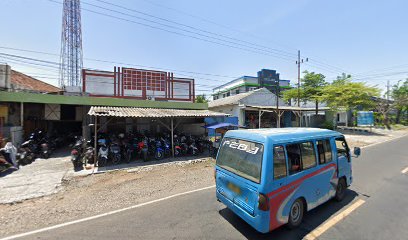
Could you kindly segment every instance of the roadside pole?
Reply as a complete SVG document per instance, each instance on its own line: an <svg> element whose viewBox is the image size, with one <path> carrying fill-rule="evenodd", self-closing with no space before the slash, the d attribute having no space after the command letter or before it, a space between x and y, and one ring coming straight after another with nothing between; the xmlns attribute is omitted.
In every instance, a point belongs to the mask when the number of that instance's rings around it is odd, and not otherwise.
<svg viewBox="0 0 408 240"><path fill-rule="evenodd" d="M171 142L172 154L173 159L174 157L174 127L173 118L171 118Z"/></svg>
<svg viewBox="0 0 408 240"><path fill-rule="evenodd" d="M300 76L300 64L303 63L304 63L304 59L301 59L300 52L300 50L298 50L298 60L296 62L298 69L298 87L297 85L298 90L297 103L300 110L300 79L301 81ZM299 126L300 128L302 124L302 120L299 116ZM305 62L308 62L308 58L307 59L306 57Z"/></svg>
<svg viewBox="0 0 408 240"><path fill-rule="evenodd" d="M98 160L97 153L97 117L95 114L95 120L94 127L95 131L94 136L94 167L97 166L97 158Z"/></svg>

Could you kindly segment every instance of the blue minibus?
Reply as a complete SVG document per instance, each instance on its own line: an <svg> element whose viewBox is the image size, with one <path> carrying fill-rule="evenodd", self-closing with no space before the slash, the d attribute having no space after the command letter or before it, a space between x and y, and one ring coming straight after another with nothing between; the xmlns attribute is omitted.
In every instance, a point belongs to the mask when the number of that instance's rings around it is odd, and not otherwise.
<svg viewBox="0 0 408 240"><path fill-rule="evenodd" d="M304 214L308 211L333 198L340 201L344 198L346 189L352 182L351 154L345 138L341 133L330 130L314 128L276 128L270 129L232 130L227 132L222 141L217 155L215 168L216 194L217 199L224 204L236 214L259 232L266 233L286 223L289 228L295 228L301 224ZM358 156L360 152L360 148L354 148L354 154Z"/></svg>

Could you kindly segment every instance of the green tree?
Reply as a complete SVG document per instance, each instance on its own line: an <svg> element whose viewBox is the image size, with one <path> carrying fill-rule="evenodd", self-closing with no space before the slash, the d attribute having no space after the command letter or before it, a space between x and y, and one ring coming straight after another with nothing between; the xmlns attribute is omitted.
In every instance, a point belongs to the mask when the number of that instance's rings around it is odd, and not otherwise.
<svg viewBox="0 0 408 240"><path fill-rule="evenodd" d="M294 100L294 103L297 104L298 96L298 89L296 88L291 88L293 89L286 90L282 92L283 99L288 102L288 101L293 100ZM304 92L302 88L299 89L300 98L299 96L300 102L304 102L306 101L304 96Z"/></svg>
<svg viewBox="0 0 408 240"><path fill-rule="evenodd" d="M334 111L338 111L340 109L351 110L360 107L364 109L371 109L375 107L375 103L372 97L376 97L380 96L380 90L375 87L371 87L362 82L352 82L350 76L343 74L343 76L338 77L333 83L328 85L324 87L323 92L320 98L322 102L323 101L327 103L330 108Z"/></svg>
<svg viewBox="0 0 408 240"><path fill-rule="evenodd" d="M400 118L405 112L406 119L406 123L408 123L408 79L407 79L401 84L400 85L400 81L395 85L393 87L391 93L391 95L394 101L393 106L397 111L396 122L397 124L400 123Z"/></svg>
<svg viewBox="0 0 408 240"><path fill-rule="evenodd" d="M205 94L201 94L203 95L197 95L195 99L195 103L207 103L208 101Z"/></svg>
<svg viewBox="0 0 408 240"><path fill-rule="evenodd" d="M302 80L302 87L304 92L304 96L305 100L309 101L313 101L315 102L316 112L315 110L316 116L318 113L318 105L320 101L321 103L321 98L323 91L324 87L328 84L325 80L325 76L323 74L305 71L304 72L304 76Z"/></svg>
<svg viewBox="0 0 408 240"><path fill-rule="evenodd" d="M283 96L286 101L288 101L291 99L295 99L296 104L299 95L299 101L304 102L311 101L315 102L316 110L316 116L318 113L318 103L321 102L322 90L328 84L325 80L325 76L323 74L305 71L304 70L304 75L301 81L301 85L298 94L298 89L294 88L283 92Z"/></svg>

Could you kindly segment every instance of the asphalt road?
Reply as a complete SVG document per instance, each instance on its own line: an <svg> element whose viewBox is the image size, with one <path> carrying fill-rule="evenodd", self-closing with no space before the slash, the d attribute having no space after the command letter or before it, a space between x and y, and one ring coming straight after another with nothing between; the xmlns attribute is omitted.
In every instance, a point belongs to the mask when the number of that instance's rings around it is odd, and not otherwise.
<svg viewBox="0 0 408 240"><path fill-rule="evenodd" d="M366 202L345 218L322 234L318 239L408 239L408 173L402 175L401 171L408 166L408 136L400 139L366 148L362 150L362 156L354 160L353 165L354 183L347 193L346 199L340 203L331 201L313 210L307 214L302 225L297 230L290 230L282 227L268 234L259 234L215 199L214 188L180 196L118 213L103 217L27 236L22 239L137 239L286 239L301 239L335 214L340 212L358 199L362 199Z"/></svg>

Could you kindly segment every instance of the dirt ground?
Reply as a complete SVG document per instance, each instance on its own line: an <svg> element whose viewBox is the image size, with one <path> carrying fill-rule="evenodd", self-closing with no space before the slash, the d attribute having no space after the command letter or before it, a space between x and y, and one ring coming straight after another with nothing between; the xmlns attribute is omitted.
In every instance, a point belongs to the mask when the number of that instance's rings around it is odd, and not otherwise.
<svg viewBox="0 0 408 240"><path fill-rule="evenodd" d="M126 172L128 171L119 171L102 174L91 175L84 177L77 177L67 181L63 182L61 191L53 195L29 200L19 203L0 205L0 220L1 224L0 233L0 237L4 237L10 235L37 229L60 223L94 215L121 208L187 191L209 186L214 185L213 171L215 162L211 158L206 161L189 164L175 164L150 168L142 168L138 171Z"/></svg>
<svg viewBox="0 0 408 240"><path fill-rule="evenodd" d="M407 129L394 131L379 129L374 129L370 132L360 132L356 131L344 130L341 131L345 136L348 144L351 150L355 147L362 147L377 143L380 143L386 141L391 140L395 138L401 137L408 134L408 130Z"/></svg>

